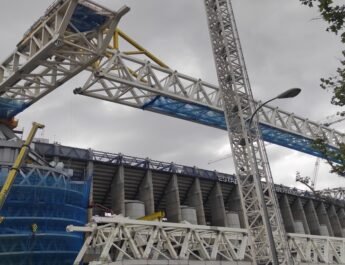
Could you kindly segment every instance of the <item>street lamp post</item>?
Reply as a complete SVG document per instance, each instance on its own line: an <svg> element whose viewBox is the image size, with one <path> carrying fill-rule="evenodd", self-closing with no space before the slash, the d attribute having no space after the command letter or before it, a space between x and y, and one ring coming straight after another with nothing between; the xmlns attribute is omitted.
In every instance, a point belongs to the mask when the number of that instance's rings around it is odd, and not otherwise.
<svg viewBox="0 0 345 265"><path fill-rule="evenodd" d="M249 130L251 129L251 125L254 117L259 110L264 106L270 102L276 99L280 99L291 98L296 97L301 91L301 89L299 88L291 88L280 94L275 97L268 100L262 104L254 111L249 120L249 124L248 126Z"/></svg>
<svg viewBox="0 0 345 265"><path fill-rule="evenodd" d="M250 135L251 133L251 127L253 120L254 117L261 108L270 102L276 99L279 99L292 98L296 96L301 92L301 88L292 88L280 94L275 97L268 100L262 104L258 107L256 109L251 116L249 120L248 129ZM274 244L270 244L275 246L274 239L272 229L270 223L266 224L266 228L268 233L268 240ZM279 264L278 257L276 250L277 249L272 249L272 256L273 264ZM261 181L259 178L258 183L259 189L260 193L259 193L262 200L264 202L264 196L263 189ZM270 220L266 204L264 203L263 212L264 215L266 220ZM251 148L254 155L255 157L255 152L253 146ZM258 167L258 165L255 166Z"/></svg>

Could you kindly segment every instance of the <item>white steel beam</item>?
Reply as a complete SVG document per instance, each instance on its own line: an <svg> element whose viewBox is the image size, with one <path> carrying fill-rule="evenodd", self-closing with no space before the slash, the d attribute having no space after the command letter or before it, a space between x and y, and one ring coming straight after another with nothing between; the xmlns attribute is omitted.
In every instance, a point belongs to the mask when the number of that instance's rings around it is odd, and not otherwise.
<svg viewBox="0 0 345 265"><path fill-rule="evenodd" d="M155 64L151 62L128 55L126 55L117 50L108 50L105 56L101 59L99 64L93 71L84 86L75 90L75 93L133 107L160 112L152 107L159 96L165 97L181 103L190 104L194 104L206 109L204 114L199 110L199 120L193 120L196 122L207 124L207 118L217 120L224 119L223 101L219 87L201 80ZM260 124L312 140L320 136L325 136L329 145L335 148L339 148L339 143L345 142L345 134L316 122L311 121L305 118L269 105L265 105L257 114ZM216 124L209 123L210 126L227 128L223 120ZM233 120L230 127L234 130L238 127L238 120ZM255 100L251 102L255 108L259 106L261 102ZM214 117L209 117L211 112Z"/></svg>
<svg viewBox="0 0 345 265"><path fill-rule="evenodd" d="M18 44L15 51L0 65L0 94L2 103L8 103L14 106L6 113L2 113L2 118L10 118L38 100L83 70L97 61L107 47L112 37L120 18L129 11L129 7L123 7L117 12L110 11L90 1L74 0L65 0L61 1L56 1L38 21L31 27ZM97 23L100 19L103 22Z"/></svg>
<svg viewBox="0 0 345 265"><path fill-rule="evenodd" d="M68 226L66 231L87 232L91 232L92 241L89 236L73 264L79 264L89 253L93 253L93 257L92 264L107 264L115 261L129 259L140 260L144 259L157 260L196 260L207 261L216 260L239 261L251 261L248 253L247 230L222 227L214 227L175 223L155 222L129 219L121 216L113 216L111 217L94 217L93 222L85 227Z"/></svg>
<svg viewBox="0 0 345 265"><path fill-rule="evenodd" d="M160 261L162 265L174 261L185 264L191 260L199 260L206 264L213 261L226 261L230 264L253 264L250 255L247 230L222 227L215 227L176 223L155 222L129 219L121 216L114 216L110 217L94 217L92 222L84 227L68 226L66 231L73 232L83 232L89 234L74 263L79 264L84 258L91 259L89 264L112 264L118 261L124 264L127 259L137 262L151 260L153 265ZM341 238L289 233L286 238L295 264L308 264L312 265L333 264L345 264L345 239Z"/></svg>
<svg viewBox="0 0 345 265"><path fill-rule="evenodd" d="M205 5L211 41L218 79L223 102L224 114L234 161L245 224L248 229L250 249L254 264L277 265L281 264L288 265L293 264L290 252L286 243L286 236L277 200L270 168L257 117L252 118L256 111L256 106L252 103L254 101L243 55L239 36L232 8L231 0L204 0ZM250 120L248 128L248 117Z"/></svg>
<svg viewBox="0 0 345 265"><path fill-rule="evenodd" d="M288 234L289 242L289 246L294 259L297 265L304 262L310 264L345 264L345 238L329 237L318 236L299 234Z"/></svg>

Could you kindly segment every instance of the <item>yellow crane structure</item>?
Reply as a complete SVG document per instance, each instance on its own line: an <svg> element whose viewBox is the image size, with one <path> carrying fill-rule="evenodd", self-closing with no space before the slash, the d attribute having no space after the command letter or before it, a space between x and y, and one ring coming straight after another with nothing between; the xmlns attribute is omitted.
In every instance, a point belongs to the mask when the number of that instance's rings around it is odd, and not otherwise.
<svg viewBox="0 0 345 265"><path fill-rule="evenodd" d="M29 152L29 147L33 140L36 133L38 129L43 129L44 125L34 122L33 123L33 124L29 134L26 140L22 146L18 155L10 171L0 192L0 210L1 210L4 204L12 186L17 175L19 170L24 162Z"/></svg>
<svg viewBox="0 0 345 265"><path fill-rule="evenodd" d="M137 219L137 220L150 221L157 221L155 220L161 221L165 216L165 212L161 211L157 212L155 212L151 214L147 215Z"/></svg>

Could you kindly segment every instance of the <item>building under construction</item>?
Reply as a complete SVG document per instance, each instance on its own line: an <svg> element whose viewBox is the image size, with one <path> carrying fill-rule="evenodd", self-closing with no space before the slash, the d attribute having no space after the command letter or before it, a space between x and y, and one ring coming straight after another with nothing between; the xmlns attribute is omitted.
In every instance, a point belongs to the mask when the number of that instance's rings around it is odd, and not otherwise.
<svg viewBox="0 0 345 265"><path fill-rule="evenodd" d="M205 7L219 84L214 85L171 69L147 50L118 28L118 22L131 10L125 6L115 11L89 0L60 0L53 3L41 17L26 32L14 51L0 66L0 173L0 264L249 264L285 264L345 264L345 208L342 189L309 192L274 184L265 148L264 141L323 158L323 153L314 148L313 141L321 136L326 140L328 150L336 152L345 139L345 135L329 127L266 104L262 105L253 98L232 7L231 0L204 0ZM35 130L24 143L17 135L15 116L81 72L88 72L89 78L74 93L154 112L228 131L236 172L232 175L181 165L117 154L65 146L59 144L32 140ZM293 89L276 96L280 98L292 97L299 93L298 89ZM123 42L132 47L132 51L120 50ZM34 124L36 130L42 126ZM147 58L141 59L138 54Z"/></svg>

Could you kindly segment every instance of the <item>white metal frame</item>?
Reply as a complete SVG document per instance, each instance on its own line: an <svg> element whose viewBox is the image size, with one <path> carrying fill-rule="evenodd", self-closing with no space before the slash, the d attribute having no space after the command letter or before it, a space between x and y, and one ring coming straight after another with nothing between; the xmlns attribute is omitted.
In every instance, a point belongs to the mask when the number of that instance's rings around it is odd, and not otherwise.
<svg viewBox="0 0 345 265"><path fill-rule="evenodd" d="M0 66L0 98L12 100L28 105L32 104L83 70L97 61L107 47L112 37L120 18L130 10L126 7L121 8L117 13L112 12L90 1L74 0L69 0L65 1L58 1L48 9L45 15L34 24L19 43L14 51ZM78 4L86 6L109 18L103 26L94 30L80 33L71 21L72 16Z"/></svg>
<svg viewBox="0 0 345 265"><path fill-rule="evenodd" d="M318 191L316 191L317 196L319 196L327 200L328 199L332 199L336 201L340 201L344 202L345 200L345 188L343 187L338 187L340 188L326 189Z"/></svg>
<svg viewBox="0 0 345 265"><path fill-rule="evenodd" d="M314 264L345 264L345 239L343 238L328 237L308 235L302 234L288 234L289 240L289 246L294 259L297 264L303 263Z"/></svg>
<svg viewBox="0 0 345 265"><path fill-rule="evenodd" d="M218 78L223 99L225 118L227 123L229 138L235 165L237 179L244 217L250 240L249 242L252 256L256 264L293 264L291 256L287 247L285 230L279 208L265 147L261 135L256 116L253 121L252 127L248 128L247 120L255 111L254 101L244 60L239 37L232 7L231 0L205 0L206 11ZM232 129L232 124L235 120L237 124L237 130Z"/></svg>
<svg viewBox="0 0 345 265"><path fill-rule="evenodd" d="M121 216L114 216L110 217L93 217L93 222L85 227L68 226L66 231L73 232L84 232L89 233L82 248L73 264L79 264L83 259L88 257L92 259L89 264L104 264L111 262L127 259L144 260L186 260L209 261L214 260L237 261L250 261L248 254L248 238L246 229L237 229L233 228L201 226L184 223L186 224L145 221L128 219Z"/></svg>
<svg viewBox="0 0 345 265"><path fill-rule="evenodd" d="M191 260L207 262L224 260L236 265L238 261L251 263L247 230L234 228L202 226L198 225L146 221L129 219L121 216L113 216L111 217L93 217L93 221L84 227L68 226L66 231L73 232L84 232L87 236L85 242L74 263L76 265L87 260L89 265L110 264L127 260L151 260L153 265L159 262L165 265L164 261L180 261ZM287 242L295 264L345 264L345 238L340 238L288 233Z"/></svg>
<svg viewBox="0 0 345 265"><path fill-rule="evenodd" d="M220 89L216 86L201 80L155 64L149 61L138 58L134 56L127 55L115 49L113 50L107 50L106 55L101 59L99 64L92 72L85 84L80 88L75 90L75 93L137 108L141 108L158 96L165 96L180 101L204 106L217 112L223 113L223 102ZM260 123L297 135L310 139L314 139L322 135L326 137L328 143L334 148L338 148L340 143L345 141L345 134L318 123L266 104L257 114ZM261 102L253 100L252 105L257 108ZM232 127L236 129L237 123L233 122Z"/></svg>

